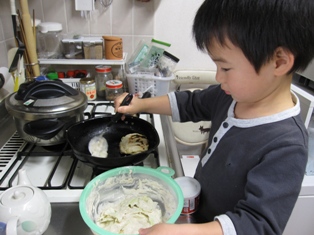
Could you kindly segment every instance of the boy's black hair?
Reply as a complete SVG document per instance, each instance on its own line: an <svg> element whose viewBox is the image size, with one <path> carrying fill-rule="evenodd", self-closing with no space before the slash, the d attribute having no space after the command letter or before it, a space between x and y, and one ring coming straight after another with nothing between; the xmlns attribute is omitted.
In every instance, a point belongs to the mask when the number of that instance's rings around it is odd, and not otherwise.
<svg viewBox="0 0 314 235"><path fill-rule="evenodd" d="M295 62L290 72L300 71L305 69L314 56L314 0L205 0L199 9L194 19L193 34L198 48L206 52L215 38L222 46L226 46L226 39L228 39L236 46L242 49L244 54L258 73L263 64L271 59L276 48L282 47L292 52L295 57Z"/></svg>

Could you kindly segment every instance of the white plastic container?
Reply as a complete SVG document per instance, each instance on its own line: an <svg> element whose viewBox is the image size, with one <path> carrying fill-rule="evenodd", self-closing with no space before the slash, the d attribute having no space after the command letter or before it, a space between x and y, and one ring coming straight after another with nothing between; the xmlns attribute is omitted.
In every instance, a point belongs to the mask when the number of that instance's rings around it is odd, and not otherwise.
<svg viewBox="0 0 314 235"><path fill-rule="evenodd" d="M195 179L191 177L187 176L182 176L184 177L179 177L174 180L177 182L181 189L183 193L184 199L184 203L183 208L181 214L190 214L194 213L198 209L200 197L201 187L199 182Z"/></svg>
<svg viewBox="0 0 314 235"><path fill-rule="evenodd" d="M158 77L150 75L144 74L127 74L127 79L129 91L131 93L139 93L150 92L152 97L159 96L167 94L170 90L170 87L171 83L174 79L174 75L173 75L169 77Z"/></svg>

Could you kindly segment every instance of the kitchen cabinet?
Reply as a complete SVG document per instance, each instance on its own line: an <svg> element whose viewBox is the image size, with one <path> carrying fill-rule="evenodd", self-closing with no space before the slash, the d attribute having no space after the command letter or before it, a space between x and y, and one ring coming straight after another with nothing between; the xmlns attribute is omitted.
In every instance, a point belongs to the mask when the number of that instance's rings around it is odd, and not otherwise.
<svg viewBox="0 0 314 235"><path fill-rule="evenodd" d="M284 235L313 235L314 233L314 225L313 221L314 215L314 196L299 196L294 209L290 218L283 234Z"/></svg>

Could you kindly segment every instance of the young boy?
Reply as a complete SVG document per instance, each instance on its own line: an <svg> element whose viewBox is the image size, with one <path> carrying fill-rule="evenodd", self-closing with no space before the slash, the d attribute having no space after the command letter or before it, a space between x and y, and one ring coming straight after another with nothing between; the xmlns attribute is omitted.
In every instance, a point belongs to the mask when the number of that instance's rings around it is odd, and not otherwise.
<svg viewBox="0 0 314 235"><path fill-rule="evenodd" d="M217 66L216 79L220 84L192 93L188 91L172 92L165 96L143 99L134 98L129 106L118 107L123 97L116 99L116 108L118 112L131 114L141 112L146 112L172 115L173 120L183 122L189 121L212 120L212 125L207 148L196 170L195 177L202 186L200 208L195 215L199 224L160 224L139 231L140 235L181 235L206 234L243 235L282 234L297 199L301 186L307 161L307 132L300 117L300 105L297 96L290 91L293 72L304 69L314 56L314 1L310 0L205 0L199 9L194 20L193 31L197 47L207 52Z"/></svg>

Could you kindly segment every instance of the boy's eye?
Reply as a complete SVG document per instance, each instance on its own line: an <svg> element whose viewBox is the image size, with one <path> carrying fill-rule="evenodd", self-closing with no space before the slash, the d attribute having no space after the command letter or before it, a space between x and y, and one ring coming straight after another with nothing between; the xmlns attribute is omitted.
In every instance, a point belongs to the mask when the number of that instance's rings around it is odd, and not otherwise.
<svg viewBox="0 0 314 235"><path fill-rule="evenodd" d="M226 72L230 70L229 68L221 68L222 71Z"/></svg>

